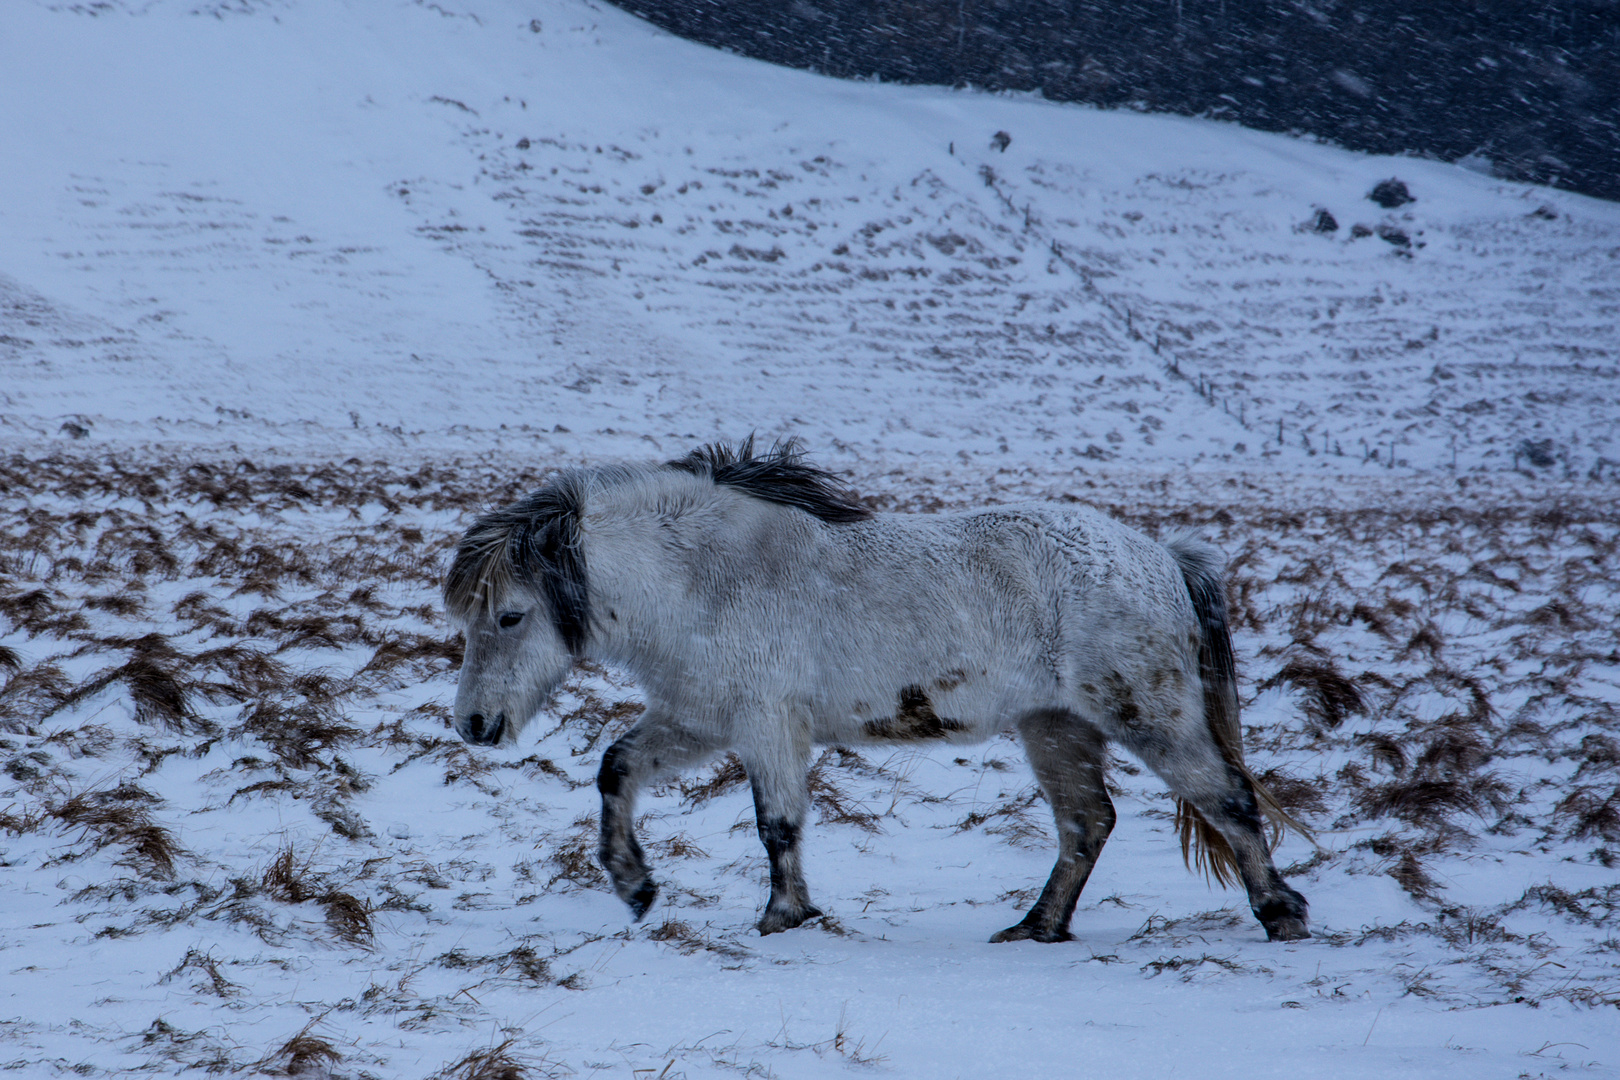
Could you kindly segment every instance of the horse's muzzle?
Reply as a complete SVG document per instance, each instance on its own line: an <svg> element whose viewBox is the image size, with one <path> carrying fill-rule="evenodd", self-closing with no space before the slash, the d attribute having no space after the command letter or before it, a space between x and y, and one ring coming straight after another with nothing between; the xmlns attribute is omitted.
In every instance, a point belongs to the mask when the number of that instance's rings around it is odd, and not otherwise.
<svg viewBox="0 0 1620 1080"><path fill-rule="evenodd" d="M466 731L464 737L467 742L476 745L492 746L499 742L506 726L506 720L504 713L498 714L491 720L480 713L473 713L468 717Z"/></svg>

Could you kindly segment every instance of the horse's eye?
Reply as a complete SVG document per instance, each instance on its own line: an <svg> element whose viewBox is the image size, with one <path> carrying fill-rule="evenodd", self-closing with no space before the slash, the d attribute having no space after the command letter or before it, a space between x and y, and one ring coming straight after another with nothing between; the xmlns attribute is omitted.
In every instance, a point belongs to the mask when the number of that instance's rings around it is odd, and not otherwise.
<svg viewBox="0 0 1620 1080"><path fill-rule="evenodd" d="M522 613L509 612L501 615L499 619L499 625L503 628L510 628L516 626L524 618Z"/></svg>

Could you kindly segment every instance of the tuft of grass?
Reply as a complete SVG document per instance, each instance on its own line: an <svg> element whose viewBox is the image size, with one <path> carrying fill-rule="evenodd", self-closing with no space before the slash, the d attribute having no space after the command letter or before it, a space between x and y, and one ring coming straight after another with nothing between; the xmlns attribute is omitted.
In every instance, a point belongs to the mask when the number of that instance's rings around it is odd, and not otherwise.
<svg viewBox="0 0 1620 1080"><path fill-rule="evenodd" d="M69 826L81 828L97 850L117 843L127 849L122 863L151 878L173 879L176 860L186 854L171 833L153 821L145 805L157 802L156 797L128 783L109 790L74 795L47 809L49 815Z"/></svg>
<svg viewBox="0 0 1620 1080"><path fill-rule="evenodd" d="M1436 888L1437 883L1424 869L1414 853L1409 850L1402 853L1398 863L1389 871L1389 875L1407 892L1415 899L1422 900L1431 898Z"/></svg>
<svg viewBox="0 0 1620 1080"><path fill-rule="evenodd" d="M507 1039L494 1046L472 1052L455 1062L448 1064L432 1075L428 1080L528 1080L532 1073L532 1069L511 1052L515 1039Z"/></svg>
<svg viewBox="0 0 1620 1080"><path fill-rule="evenodd" d="M849 824L869 833L879 833L879 816L851 796L835 782L831 773L834 768L845 767L845 759L836 748L823 751L808 773L808 785L812 803L821 813L821 824Z"/></svg>
<svg viewBox="0 0 1620 1080"><path fill-rule="evenodd" d="M195 948L190 948L176 967L165 974L158 980L160 984L168 984L187 971L193 971L202 976L201 980L192 984L192 989L199 993L212 993L222 998L229 998L239 993L241 988L224 977L218 969L218 961L208 952L201 952Z"/></svg>
<svg viewBox="0 0 1620 1080"><path fill-rule="evenodd" d="M60 708L72 692L72 683L64 671L54 662L46 661L26 670L20 670L20 663L14 668L15 672L0 689L0 728L17 734L26 731L35 723Z"/></svg>
<svg viewBox="0 0 1620 1080"><path fill-rule="evenodd" d="M157 722L175 731L184 732L197 721L189 706L189 693L187 681L178 669L184 660L161 635L153 634L134 639L107 639L106 644L129 646L132 650L129 659L123 664L98 673L67 693L59 695L44 715L49 715L90 697L116 682L123 681L135 706L135 717L139 723Z"/></svg>
<svg viewBox="0 0 1620 1080"><path fill-rule="evenodd" d="M501 961L496 970L501 973L512 971L537 984L549 983L553 978L549 963L528 946L518 946L511 950Z"/></svg>
<svg viewBox="0 0 1620 1080"><path fill-rule="evenodd" d="M261 876L259 884L264 894L274 900L290 904L317 903L324 909L325 921L340 939L350 944L364 946L370 944L374 939L373 905L335 888L320 875L314 872L307 860L301 861L291 845L280 850Z"/></svg>
<svg viewBox="0 0 1620 1080"><path fill-rule="evenodd" d="M319 764L321 754L341 747L360 738L362 732L338 719L332 700L337 694L325 686L310 686L303 703L289 706L270 701L261 701L249 711L233 735L253 737L264 743L290 769L308 769Z"/></svg>
<svg viewBox="0 0 1620 1080"><path fill-rule="evenodd" d="M1364 711L1365 703L1360 690L1355 683L1341 674L1331 660L1308 659L1295 657L1256 688L1263 691L1279 686L1291 686L1301 691L1304 697L1306 715L1324 728L1331 729L1339 727L1347 717Z"/></svg>
<svg viewBox="0 0 1620 1080"><path fill-rule="evenodd" d="M692 927L689 923L667 916L663 923L648 930L647 935L650 940L666 943L671 945L685 956L700 951L707 951L729 959L740 960L752 955L748 950L726 940L716 940L705 937L700 929Z"/></svg>
<svg viewBox="0 0 1620 1080"><path fill-rule="evenodd" d="M1620 787L1583 785L1572 791L1556 805L1553 812L1555 820L1569 820L1570 824L1566 835L1568 839L1600 838L1609 842L1620 842Z"/></svg>
<svg viewBox="0 0 1620 1080"><path fill-rule="evenodd" d="M1182 981L1190 981L1201 967L1207 964L1229 972L1240 973L1245 970L1242 965L1230 958L1220 957L1205 953L1195 957L1178 955L1169 957L1160 957L1143 965L1140 970L1150 977L1158 976L1166 971L1185 972L1182 976Z"/></svg>
<svg viewBox="0 0 1620 1080"><path fill-rule="evenodd" d="M323 894L326 890L324 882L311 871L309 863L299 861L294 849L290 845L281 849L261 876L260 884L266 895L281 902L299 904Z"/></svg>
<svg viewBox="0 0 1620 1080"><path fill-rule="evenodd" d="M277 1076L322 1078L331 1076L331 1068L343 1061L343 1055L327 1040L311 1033L320 1018L313 1020L267 1056L248 1066L249 1073Z"/></svg>
<svg viewBox="0 0 1620 1080"><path fill-rule="evenodd" d="M357 945L369 945L373 939L372 906L369 901L362 901L345 892L331 890L318 899L325 910L326 923L345 941Z"/></svg>
<svg viewBox="0 0 1620 1080"><path fill-rule="evenodd" d="M1394 816L1413 825L1442 825L1448 823L1452 813L1459 811L1480 815L1484 812L1485 800L1475 787L1464 779L1444 778L1416 778L1372 787L1356 797L1356 806L1369 817Z"/></svg>
<svg viewBox="0 0 1620 1080"><path fill-rule="evenodd" d="M15 802L0 811L0 831L19 836L34 832L48 819L48 813L42 809L36 808L17 810Z"/></svg>
<svg viewBox="0 0 1620 1080"><path fill-rule="evenodd" d="M596 857L597 833L597 817L592 813L576 820L571 831L558 843L548 860L559 869L546 883L545 887L548 891L560 881L565 881L576 887L595 889L605 886L607 879Z"/></svg>
<svg viewBox="0 0 1620 1080"><path fill-rule="evenodd" d="M683 799L688 805L698 806L714 798L737 789L748 782L746 770L737 754L729 752L723 760L716 764L708 777L702 780L684 781L679 784Z"/></svg>

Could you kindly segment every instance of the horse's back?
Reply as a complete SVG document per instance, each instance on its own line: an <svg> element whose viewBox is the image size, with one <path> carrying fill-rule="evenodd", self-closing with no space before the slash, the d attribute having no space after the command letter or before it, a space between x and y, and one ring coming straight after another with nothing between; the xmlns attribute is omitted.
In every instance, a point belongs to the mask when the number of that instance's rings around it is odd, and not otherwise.
<svg viewBox="0 0 1620 1080"><path fill-rule="evenodd" d="M937 515L888 515L852 529L873 531L858 544L884 549L885 556L867 568L884 580L850 590L861 595L862 618L880 624L902 606L914 631L900 651L947 655L967 649L980 657L998 657L1000 670L1031 691L1046 686L1031 707L1064 705L1062 687L1112 674L1141 662L1160 668L1184 665L1195 651L1196 620L1179 566L1170 550L1111 516L1086 505L1030 503Z"/></svg>
<svg viewBox="0 0 1620 1080"><path fill-rule="evenodd" d="M1042 650L1060 700L1031 703L1036 707L1059 705L1114 719L1121 715L1120 697L1133 697L1164 715L1186 707L1185 694L1198 685L1198 622L1179 562L1168 548L1107 514L1085 505L1029 504L995 508L963 515L968 527L997 537L1000 544L1026 564L1025 579L1031 587L1030 605L1041 607Z"/></svg>

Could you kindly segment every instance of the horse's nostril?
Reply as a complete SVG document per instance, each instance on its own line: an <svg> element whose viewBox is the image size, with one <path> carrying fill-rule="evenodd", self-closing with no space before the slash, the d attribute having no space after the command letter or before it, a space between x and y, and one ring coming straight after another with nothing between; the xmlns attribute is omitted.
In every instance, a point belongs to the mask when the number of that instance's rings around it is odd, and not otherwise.
<svg viewBox="0 0 1620 1080"><path fill-rule="evenodd" d="M477 745L491 745L499 741L505 726L505 714L501 713L491 719L480 713L472 713L467 717L466 728L466 740Z"/></svg>

